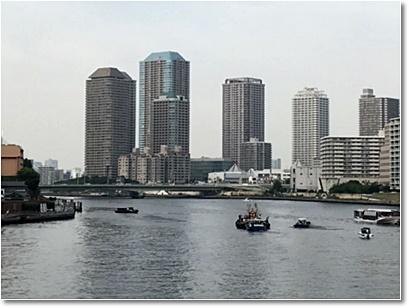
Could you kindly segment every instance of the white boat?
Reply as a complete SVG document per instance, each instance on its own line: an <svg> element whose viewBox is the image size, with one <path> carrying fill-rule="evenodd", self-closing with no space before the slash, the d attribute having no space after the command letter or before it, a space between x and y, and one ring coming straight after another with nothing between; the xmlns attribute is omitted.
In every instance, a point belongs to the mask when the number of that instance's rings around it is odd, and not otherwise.
<svg viewBox="0 0 409 308"><path fill-rule="evenodd" d="M384 225L400 225L400 211L391 209L358 209L354 211L354 221L360 223L368 223Z"/></svg>
<svg viewBox="0 0 409 308"><path fill-rule="evenodd" d="M360 238L363 239L370 239L374 236L371 232L370 228L365 227L360 229L362 230L358 233Z"/></svg>

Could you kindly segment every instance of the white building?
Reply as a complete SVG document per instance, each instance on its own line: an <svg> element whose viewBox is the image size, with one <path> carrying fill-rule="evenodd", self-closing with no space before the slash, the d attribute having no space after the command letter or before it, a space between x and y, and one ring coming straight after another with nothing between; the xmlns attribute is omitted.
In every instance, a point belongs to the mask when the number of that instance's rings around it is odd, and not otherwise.
<svg viewBox="0 0 409 308"><path fill-rule="evenodd" d="M385 126L384 132L385 138L381 148L380 161L380 181L382 184L389 185L391 190L400 190L400 118L394 118L389 121Z"/></svg>
<svg viewBox="0 0 409 308"><path fill-rule="evenodd" d="M75 167L77 168L73 168L71 171L71 178L73 179L78 178L82 176L82 172L81 168Z"/></svg>
<svg viewBox="0 0 409 308"><path fill-rule="evenodd" d="M249 176L248 172L242 170L236 165L238 164L234 164L230 169L226 171L216 172L212 172L208 174L208 182L211 183L217 183L221 182L228 183L247 183L248 181Z"/></svg>
<svg viewBox="0 0 409 308"><path fill-rule="evenodd" d="M349 178L364 181L376 181L379 179L380 149L385 137L380 136L328 136L321 139L320 159L322 172L321 173L321 178L328 179Z"/></svg>
<svg viewBox="0 0 409 308"><path fill-rule="evenodd" d="M307 192L312 191L317 191L321 189L319 182L320 172L320 168L316 166L303 166L300 161L296 161L291 167L290 171L291 175L290 182L290 188L292 192L305 191Z"/></svg>
<svg viewBox="0 0 409 308"><path fill-rule="evenodd" d="M319 160L320 140L323 137L329 135L329 100L324 92L319 90L316 88L304 88L295 95L292 101L292 163L295 163L297 160L301 162L303 166L315 166Z"/></svg>

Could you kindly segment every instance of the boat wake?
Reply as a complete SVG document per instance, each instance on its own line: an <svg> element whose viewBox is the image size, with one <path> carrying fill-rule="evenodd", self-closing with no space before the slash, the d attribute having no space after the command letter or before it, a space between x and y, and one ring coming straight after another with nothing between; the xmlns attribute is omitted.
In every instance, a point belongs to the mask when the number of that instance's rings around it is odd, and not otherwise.
<svg viewBox="0 0 409 308"><path fill-rule="evenodd" d="M343 228L328 227L316 225L310 225L309 228L303 228L303 230L307 229L324 230L343 230ZM294 228L293 226L289 226L289 228Z"/></svg>
<svg viewBox="0 0 409 308"><path fill-rule="evenodd" d="M178 218L165 217L157 215L144 215L143 218L147 220L164 221L184 222L186 222L186 220L176 219Z"/></svg>

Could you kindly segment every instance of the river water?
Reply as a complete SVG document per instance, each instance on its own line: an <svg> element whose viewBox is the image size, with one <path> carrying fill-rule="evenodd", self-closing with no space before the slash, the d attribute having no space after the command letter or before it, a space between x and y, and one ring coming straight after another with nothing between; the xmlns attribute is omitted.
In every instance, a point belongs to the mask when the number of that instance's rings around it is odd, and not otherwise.
<svg viewBox="0 0 409 308"><path fill-rule="evenodd" d="M138 299L247 299L252 298L275 299L350 299L400 298L400 227L370 226L375 237L369 241L360 239L357 234L362 225L352 222L353 211L358 205L305 202L261 200L257 202L263 216L270 216L271 230L261 233L250 233L244 230L237 230L234 225L237 215L246 211L245 203L239 200L159 199L83 199L83 213L78 213L73 220L5 226L1 228L2 242L1 258L2 272L2 298L24 299L28 298L53 299L123 298ZM298 217L306 217L318 228L306 229L295 229L289 226L295 223ZM115 214L112 209L121 206L133 206L140 210L139 214Z"/></svg>

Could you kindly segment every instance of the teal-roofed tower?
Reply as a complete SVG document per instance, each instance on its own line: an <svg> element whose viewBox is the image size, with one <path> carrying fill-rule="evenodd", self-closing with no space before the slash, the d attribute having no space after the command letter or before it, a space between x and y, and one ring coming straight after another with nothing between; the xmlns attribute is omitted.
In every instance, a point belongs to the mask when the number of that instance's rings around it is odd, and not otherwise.
<svg viewBox="0 0 409 308"><path fill-rule="evenodd" d="M171 51L165 51L163 52L156 52L152 53L140 63L139 113L139 147L142 152L146 147L153 151L152 115L151 110L153 100L165 96L169 98L184 97L188 102L190 99L190 63L183 58L179 53Z"/></svg>

